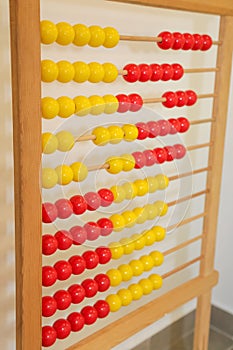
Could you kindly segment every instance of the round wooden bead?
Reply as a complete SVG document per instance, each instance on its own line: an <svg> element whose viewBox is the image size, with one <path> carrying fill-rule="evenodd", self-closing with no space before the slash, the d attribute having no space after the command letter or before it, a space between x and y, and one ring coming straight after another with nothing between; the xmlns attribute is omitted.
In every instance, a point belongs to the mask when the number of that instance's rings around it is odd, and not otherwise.
<svg viewBox="0 0 233 350"><path fill-rule="evenodd" d="M85 323L86 325L90 325L97 321L98 315L97 310L92 306L85 306L81 311L82 316L84 317Z"/></svg>
<svg viewBox="0 0 233 350"><path fill-rule="evenodd" d="M50 317L50 316L54 315L57 310L57 303L54 297L50 296L43 296L42 299L42 316L46 317Z"/></svg>
<svg viewBox="0 0 233 350"><path fill-rule="evenodd" d="M172 46L172 49L175 50L183 49L184 43L185 45L185 40L184 35L178 32L174 32L173 34L174 40L174 42Z"/></svg>
<svg viewBox="0 0 233 350"><path fill-rule="evenodd" d="M75 108L75 113L76 115L81 117L85 116L89 114L92 108L91 101L90 99L85 96L77 96L74 98Z"/></svg>
<svg viewBox="0 0 233 350"><path fill-rule="evenodd" d="M153 232L154 232L156 237L156 241L161 241L165 238L166 234L166 232L164 228L160 226L156 226L152 227Z"/></svg>
<svg viewBox="0 0 233 350"><path fill-rule="evenodd" d="M77 46L83 46L89 43L91 36L91 35L90 31L88 27L82 24L77 24L73 26L73 27L75 34L74 41L73 39L73 44Z"/></svg>
<svg viewBox="0 0 233 350"><path fill-rule="evenodd" d="M109 277L105 274L99 274L95 276L94 280L97 282L98 286L98 290L99 292L103 292L109 289L110 285L110 281Z"/></svg>
<svg viewBox="0 0 233 350"><path fill-rule="evenodd" d="M147 176L148 188L149 193L153 193L158 190L159 186L159 184L157 178L152 176L149 176L148 178Z"/></svg>
<svg viewBox="0 0 233 350"><path fill-rule="evenodd" d="M123 264L119 266L118 269L121 274L122 277L122 281L129 281L133 276L133 272L131 267L129 267L131 266L127 264Z"/></svg>
<svg viewBox="0 0 233 350"><path fill-rule="evenodd" d="M160 164L164 163L167 159L167 152L162 148L156 148L152 151L154 151L156 159L156 163Z"/></svg>
<svg viewBox="0 0 233 350"><path fill-rule="evenodd" d="M143 293L143 295L147 295L151 293L153 289L153 285L151 281L149 279L145 278L143 280L142 278L139 282L140 287L141 286Z"/></svg>
<svg viewBox="0 0 233 350"><path fill-rule="evenodd" d="M171 65L173 69L173 73L172 80L176 80L175 81L180 79L182 78L184 74L184 70L182 66L180 64L176 63L175 63Z"/></svg>
<svg viewBox="0 0 233 350"><path fill-rule="evenodd" d="M85 322L84 318L81 313L77 312L72 312L67 318L71 326L71 330L74 332L80 331L84 326Z"/></svg>
<svg viewBox="0 0 233 350"><path fill-rule="evenodd" d="M138 134L137 139L142 140L146 139L149 135L149 128L147 124L148 123L139 122L135 124L137 125L136 126L138 130Z"/></svg>
<svg viewBox="0 0 233 350"><path fill-rule="evenodd" d="M149 280L151 281L153 285L153 289L156 290L161 288L163 283L162 277L159 275L157 274L153 274L149 276Z"/></svg>
<svg viewBox="0 0 233 350"><path fill-rule="evenodd" d="M113 125L108 127L108 130L110 134L110 141L108 141L112 144L116 144L120 143L123 139L124 137L124 133L122 128L116 125Z"/></svg>
<svg viewBox="0 0 233 350"><path fill-rule="evenodd" d="M157 36L162 38L162 40L161 42L157 42L157 44L161 49L166 50L172 48L174 41L174 37L172 33L167 31L163 31L165 32L162 32Z"/></svg>
<svg viewBox="0 0 233 350"><path fill-rule="evenodd" d="M131 284L128 288L129 291L131 292L133 300L137 300L141 299L141 298L143 295L143 290L140 284L138 284L134 283L136 284Z"/></svg>
<svg viewBox="0 0 233 350"><path fill-rule="evenodd" d="M121 308L122 304L120 297L117 295L111 294L106 297L106 301L108 304L110 308L111 313L112 312L115 312L119 310Z"/></svg>
<svg viewBox="0 0 233 350"><path fill-rule="evenodd" d="M135 250L140 250L144 248L145 246L145 242L146 244L144 236L141 234L134 234L131 236L131 240L134 242Z"/></svg>
<svg viewBox="0 0 233 350"><path fill-rule="evenodd" d="M112 242L109 244L110 252L111 250L112 259L118 259L124 254L124 250L122 246L119 242Z"/></svg>
<svg viewBox="0 0 233 350"><path fill-rule="evenodd" d="M136 223L138 224L142 224L146 221L148 217L147 216L147 211L142 207L138 207L133 210L137 218Z"/></svg>
<svg viewBox="0 0 233 350"><path fill-rule="evenodd" d="M107 94L109 95L105 95L104 94L103 99L105 103L105 106L104 113L108 114L112 114L116 112L118 112L117 111L119 107L119 103L117 98L113 95Z"/></svg>
<svg viewBox="0 0 233 350"><path fill-rule="evenodd" d="M122 171L123 169L123 164L122 160L119 157L113 156L111 157L110 157L106 160L106 164L110 165L109 166L107 169L108 172L112 174L116 174Z"/></svg>
<svg viewBox="0 0 233 350"><path fill-rule="evenodd" d="M159 216L163 216L166 215L167 211L168 211L168 207L166 203L163 201L157 201L154 203L157 207L158 213Z"/></svg>
<svg viewBox="0 0 233 350"><path fill-rule="evenodd" d="M127 74L125 75L123 75L123 77L127 82L132 83L133 83L139 80L141 73L139 66L135 64L131 63L132 64L128 64L122 69L127 71Z"/></svg>
<svg viewBox="0 0 233 350"><path fill-rule="evenodd" d="M46 287L53 285L56 281L58 276L57 277L57 272L55 268L51 266L43 266L42 269L42 285Z"/></svg>
<svg viewBox="0 0 233 350"><path fill-rule="evenodd" d="M186 150L184 146L180 144L176 144L177 145L174 145L175 150L176 148L176 159L180 159L184 157L186 153Z"/></svg>
<svg viewBox="0 0 233 350"><path fill-rule="evenodd" d="M161 65L157 64L151 64L150 66L152 70L152 74L150 80L154 82L157 81L161 80L163 75L164 71Z"/></svg>
<svg viewBox="0 0 233 350"><path fill-rule="evenodd" d="M47 347L48 347L52 346L55 342L57 338L57 334L55 329L51 326L43 326L42 329L42 346Z"/></svg>
<svg viewBox="0 0 233 350"><path fill-rule="evenodd" d="M69 217L73 214L73 208L72 203L67 199L63 198L58 200L55 202L55 205L57 209L58 217L61 219L65 219Z"/></svg>
<svg viewBox="0 0 233 350"><path fill-rule="evenodd" d="M63 118L67 118L74 114L75 112L75 102L70 98L66 96L62 96L58 98L57 101L59 105L59 111L58 113L59 117Z"/></svg>
<svg viewBox="0 0 233 350"><path fill-rule="evenodd" d="M80 195L76 195L72 197L71 196L70 201L73 207L73 213L77 215L80 215L84 213L87 209L87 203L84 197Z"/></svg>
<svg viewBox="0 0 233 350"><path fill-rule="evenodd" d="M51 133L47 132L42 134L42 152L46 154L50 154L55 152L57 150L58 144L58 140L56 136Z"/></svg>
<svg viewBox="0 0 233 350"><path fill-rule="evenodd" d="M103 29L99 26L95 25L93 25L89 27L89 32L90 30L91 37L88 43L88 45L94 47L98 47L104 44L105 38L105 33Z"/></svg>
<svg viewBox="0 0 233 350"><path fill-rule="evenodd" d="M92 269L96 267L99 263L99 257L97 253L93 251L87 251L82 254L84 255L82 255L86 263L86 268L88 269Z"/></svg>
<svg viewBox="0 0 233 350"><path fill-rule="evenodd" d="M88 79L89 82L94 83L98 83L103 80L105 73L104 69L102 65L102 64L96 62L92 62L88 64L88 65L90 69L90 75Z"/></svg>
<svg viewBox="0 0 233 350"><path fill-rule="evenodd" d="M65 280L69 278L71 276L72 272L72 267L70 263L64 260L60 260L54 264L54 267L57 272L57 278L60 280Z"/></svg>
<svg viewBox="0 0 233 350"><path fill-rule="evenodd" d="M143 105L143 100L141 96L135 93L133 93L128 96L130 100L130 106L129 110L133 112L135 112L141 109Z"/></svg>
<svg viewBox="0 0 233 350"><path fill-rule="evenodd" d="M111 215L109 219L110 219L113 225L113 227L114 231L118 232L119 231L123 230L123 229L125 226L125 220L123 216L119 214L114 214L112 215Z"/></svg>
<svg viewBox="0 0 233 350"><path fill-rule="evenodd" d="M84 164L80 162L76 162L72 164L70 166L73 172L73 181L77 182L81 182L81 181L85 180L88 174L88 170L85 164Z"/></svg>
<svg viewBox="0 0 233 350"><path fill-rule="evenodd" d="M210 49L212 45L212 40L210 36L205 34L203 35L202 36L203 40L203 44L201 48L201 51L206 51Z"/></svg>
<svg viewBox="0 0 233 350"><path fill-rule="evenodd" d="M61 22L56 24L57 29L58 33L56 40L56 42L60 45L68 45L72 43L74 39L75 35L75 32L73 27L68 23L64 22Z"/></svg>
<svg viewBox="0 0 233 350"><path fill-rule="evenodd" d="M87 209L90 211L94 211L98 209L100 207L101 203L101 199L98 193L93 192L89 192L84 195L84 198L87 204Z"/></svg>
<svg viewBox="0 0 233 350"><path fill-rule="evenodd" d="M129 96L128 96L124 94L118 94L116 97L118 101L119 104L117 112L121 113L125 113L125 112L129 111L131 103Z"/></svg>
<svg viewBox="0 0 233 350"><path fill-rule="evenodd" d="M43 168L42 171L42 187L48 189L53 187L57 184L58 180L58 176L55 170L56 169L48 168Z"/></svg>
<svg viewBox="0 0 233 350"><path fill-rule="evenodd" d="M146 82L150 80L152 75L152 69L150 65L146 64L139 64L140 74L139 81L142 82Z"/></svg>
<svg viewBox="0 0 233 350"><path fill-rule="evenodd" d="M144 208L147 212L147 216L148 220L152 220L157 216L158 216L157 206L154 204L149 204L149 203L145 205Z"/></svg>
<svg viewBox="0 0 233 350"><path fill-rule="evenodd" d="M58 72L57 80L62 83L66 83L71 81L72 80L73 80L75 73L74 65L69 62L64 60L62 61L57 62Z"/></svg>
<svg viewBox="0 0 233 350"><path fill-rule="evenodd" d="M71 326L69 322L65 319L59 319L54 322L53 327L55 330L57 334L57 338L59 339L63 339L67 338L70 334L71 330Z"/></svg>
<svg viewBox="0 0 233 350"><path fill-rule="evenodd" d="M156 175L155 179L157 180L158 184L158 188L161 190L163 190L167 188L169 184L169 180L168 177L163 174L159 174L157 175Z"/></svg>
<svg viewBox="0 0 233 350"><path fill-rule="evenodd" d="M138 136L138 129L135 125L131 124L124 124L122 127L122 128L124 132L124 140L130 142L136 140Z"/></svg>
<svg viewBox="0 0 233 350"><path fill-rule="evenodd" d="M132 171L130 170L134 169L135 165L135 160L133 156L134 155L128 154L123 154L122 156L121 154L121 159L123 163L123 171Z"/></svg>
<svg viewBox="0 0 233 350"><path fill-rule="evenodd" d="M73 148L75 142L74 137L71 132L65 131L61 131L56 134L56 135L58 142L58 150L63 152L67 152Z"/></svg>
<svg viewBox="0 0 233 350"><path fill-rule="evenodd" d="M55 233L55 237L57 241L58 245L58 249L62 250L66 250L70 248L73 243L73 238L70 232L65 230L60 230Z"/></svg>
<svg viewBox="0 0 233 350"><path fill-rule="evenodd" d="M144 271L148 271L152 269L154 266L154 262L151 256L149 255L145 255L140 257L140 261L142 262Z"/></svg>
<svg viewBox="0 0 233 350"><path fill-rule="evenodd" d="M85 279L81 284L85 291L85 296L88 298L94 297L97 294L98 290L98 285L96 281L94 279L88 278L89 279Z"/></svg>
<svg viewBox="0 0 233 350"><path fill-rule="evenodd" d="M59 106L58 101L53 98L49 97L44 97L43 99L42 97L41 103L42 117L45 119L52 119L58 115L59 110Z"/></svg>
<svg viewBox="0 0 233 350"><path fill-rule="evenodd" d="M162 119L157 122L159 125L160 131L159 135L161 136L165 136L170 133L170 128L171 130L170 124L167 120L163 119Z"/></svg>
<svg viewBox="0 0 233 350"><path fill-rule="evenodd" d="M115 65L111 63L105 63L101 65L103 66L103 67L105 74L104 72L103 82L107 83L111 83L115 81L118 76L118 71Z"/></svg>
<svg viewBox="0 0 233 350"><path fill-rule="evenodd" d="M55 169L56 172L58 177L58 184L62 185L66 185L70 183L73 179L73 172L70 166L66 165L59 165L61 166L57 166Z"/></svg>
<svg viewBox="0 0 233 350"><path fill-rule="evenodd" d="M163 74L161 78L162 81L167 81L172 79L174 74L174 71L172 65L168 64L164 63L166 64L162 64L161 67L163 70Z"/></svg>
<svg viewBox="0 0 233 350"><path fill-rule="evenodd" d="M169 162L174 160L175 158L176 160L176 149L172 146L167 146L163 148L166 150L167 154L167 161Z"/></svg>
<svg viewBox="0 0 233 350"><path fill-rule="evenodd" d="M99 257L99 262L100 264L104 264L108 263L111 259L112 256L111 251L108 247L97 247L99 248L95 248L97 249L95 250Z"/></svg>
<svg viewBox="0 0 233 350"><path fill-rule="evenodd" d="M154 232L152 231L154 230L147 230L143 232L143 233L145 240L146 243L145 244L146 246L150 246L153 245L156 240L156 236Z"/></svg>
<svg viewBox="0 0 233 350"><path fill-rule="evenodd" d="M121 214L124 218L125 222L125 226L127 227L131 227L135 225L136 221L136 216L133 211L128 210L126 211Z"/></svg>
<svg viewBox="0 0 233 350"><path fill-rule="evenodd" d="M158 122L153 121L149 121L148 123L147 121L147 125L149 129L149 133L148 137L151 138L157 137L160 133L160 127Z"/></svg>
<svg viewBox="0 0 233 350"><path fill-rule="evenodd" d="M188 98L187 101L186 105L189 106L191 106L195 104L197 100L197 96L195 92L191 90L186 90L185 92Z"/></svg>
<svg viewBox="0 0 233 350"><path fill-rule="evenodd" d="M126 182L120 187L122 187L125 193L125 199L129 199L128 200L135 198L137 195L137 188L134 183L130 182Z"/></svg>
<svg viewBox="0 0 233 350"><path fill-rule="evenodd" d="M87 222L84 226L85 231L86 229L87 235L87 239L91 241L95 240L99 237L101 232L101 228L99 226L96 222Z"/></svg>
<svg viewBox="0 0 233 350"><path fill-rule="evenodd" d="M146 159L145 155L141 152L137 151L139 152L133 152L132 155L134 157L135 161L135 166L133 166L137 169L142 168L146 165Z"/></svg>
<svg viewBox="0 0 233 350"><path fill-rule="evenodd" d="M73 284L68 288L68 292L70 293L73 305L74 304L78 304L82 302L84 300L85 296L85 291L84 289L81 285L77 284Z"/></svg>
<svg viewBox="0 0 233 350"><path fill-rule="evenodd" d="M58 247L58 243L56 237L53 236L48 234L46 234L42 236L42 253L45 255L51 255L55 253Z"/></svg>
<svg viewBox="0 0 233 350"><path fill-rule="evenodd" d="M158 266L162 265L163 261L164 261L164 257L162 253L158 251L154 251L150 253L150 257L152 258L154 265L154 266Z"/></svg>
<svg viewBox="0 0 233 350"><path fill-rule="evenodd" d="M103 45L103 46L107 48L111 48L115 47L118 43L120 38L118 31L115 28L111 27L106 27L103 29L105 33L105 39Z"/></svg>
<svg viewBox="0 0 233 350"><path fill-rule="evenodd" d="M42 222L45 223L51 223L55 221L58 215L58 212L56 207L53 203L47 202L42 204Z"/></svg>
<svg viewBox="0 0 233 350"><path fill-rule="evenodd" d="M43 82L47 82L47 83L55 81L57 79L59 72L57 64L51 60L42 60L41 65L41 79Z"/></svg>
<svg viewBox="0 0 233 350"><path fill-rule="evenodd" d="M194 44L192 48L192 50L201 50L202 46L203 46L204 40L202 36L198 34L194 34L193 36L194 40Z"/></svg>
<svg viewBox="0 0 233 350"><path fill-rule="evenodd" d="M41 42L44 44L51 44L55 42L57 38L58 34L58 31L56 26L53 22L46 20L44 20L40 22L40 28Z"/></svg>
<svg viewBox="0 0 233 350"><path fill-rule="evenodd" d="M169 124L170 122L170 132L168 133L173 134L171 135L178 133L176 132L180 132L181 126L179 120L174 118L169 118L171 119L168 119Z"/></svg>
<svg viewBox="0 0 233 350"><path fill-rule="evenodd" d="M73 255L69 260L69 262L72 268L72 273L75 275L79 275L84 272L84 271L86 268L86 262L84 258L82 256L78 255Z"/></svg>
<svg viewBox="0 0 233 350"><path fill-rule="evenodd" d="M151 166L155 164L156 162L156 160L154 152L151 150L146 150L144 151L143 152L143 153L146 159L146 164L144 165L148 166Z"/></svg>
<svg viewBox="0 0 233 350"><path fill-rule="evenodd" d="M105 107L105 103L104 99L100 96L96 95L93 95L88 98L91 105L91 108L90 113L93 115L99 115L103 113L104 113Z"/></svg>
<svg viewBox="0 0 233 350"><path fill-rule="evenodd" d="M73 65L75 70L75 74L73 80L78 83L82 83L88 80L90 76L90 66L84 62L76 61L78 62L74 62Z"/></svg>
<svg viewBox="0 0 233 350"><path fill-rule="evenodd" d="M97 221L97 222L99 226L101 229L101 236L107 236L112 233L113 229L113 225L112 221L107 218L102 218Z"/></svg>
<svg viewBox="0 0 233 350"><path fill-rule="evenodd" d="M57 303L57 308L60 310L64 310L68 308L71 304L72 301L71 296L69 292L65 290L58 290L53 296Z"/></svg>
<svg viewBox="0 0 233 350"><path fill-rule="evenodd" d="M132 260L129 264L133 272L133 276L137 276L141 275L144 271L143 263L139 260Z"/></svg>
<svg viewBox="0 0 233 350"><path fill-rule="evenodd" d="M176 93L169 91L167 92L166 92L161 96L164 98L166 98L166 101L162 102L162 103L165 107L170 108L175 107L177 105L178 99Z"/></svg>
<svg viewBox="0 0 233 350"><path fill-rule="evenodd" d="M104 300L98 300L94 305L95 308L97 312L98 316L98 318L103 318L107 317L108 313L109 315L110 309L109 304Z"/></svg>
<svg viewBox="0 0 233 350"><path fill-rule="evenodd" d="M123 247L124 253L125 254L127 255L132 253L134 251L135 247L134 242L129 238L122 238L120 241L121 246Z"/></svg>
<svg viewBox="0 0 233 350"><path fill-rule="evenodd" d="M180 129L179 132L182 133L186 132L189 129L190 125L190 124L187 118L183 117L180 117L177 119L180 125Z"/></svg>
<svg viewBox="0 0 233 350"><path fill-rule="evenodd" d="M187 105L188 99L188 94L187 96L186 92L182 91L176 91L177 99L177 107L182 107L186 105Z"/></svg>
<svg viewBox="0 0 233 350"><path fill-rule="evenodd" d="M192 34L188 33L184 33L183 35L185 39L185 41L184 45L182 49L185 50L192 50L195 42L194 43L194 38Z"/></svg>

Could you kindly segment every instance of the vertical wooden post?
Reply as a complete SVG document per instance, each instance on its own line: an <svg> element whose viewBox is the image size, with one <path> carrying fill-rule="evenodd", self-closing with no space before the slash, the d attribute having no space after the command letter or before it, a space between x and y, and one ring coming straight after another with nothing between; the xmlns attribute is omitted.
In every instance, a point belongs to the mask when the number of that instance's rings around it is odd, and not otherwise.
<svg viewBox="0 0 233 350"><path fill-rule="evenodd" d="M213 115L216 119L216 122L212 124L211 139L213 146L210 150L209 159L209 164L212 170L208 172L207 181L207 187L211 191L206 195L205 210L208 214L204 220L204 231L206 235L202 245L202 255L204 256L200 268L200 276L207 276L212 273L214 266L214 259L216 239L216 233L220 192L223 157L225 130L226 126L227 112L231 72L233 44L233 17L227 16L221 16L219 39L222 43L218 50L217 61L217 65L221 69L216 73L215 90L217 96L214 101L213 110ZM208 343L211 305L211 290L209 292L199 297L197 305L195 330L194 345L193 349L198 350L208 350Z"/></svg>
<svg viewBox="0 0 233 350"><path fill-rule="evenodd" d="M13 121L14 153L15 219L16 259L16 334L17 350L41 350L41 206L40 183L41 143L41 123L40 106L41 84L40 61L40 38L39 23L40 19L39 0L10 0L11 44L12 66Z"/></svg>

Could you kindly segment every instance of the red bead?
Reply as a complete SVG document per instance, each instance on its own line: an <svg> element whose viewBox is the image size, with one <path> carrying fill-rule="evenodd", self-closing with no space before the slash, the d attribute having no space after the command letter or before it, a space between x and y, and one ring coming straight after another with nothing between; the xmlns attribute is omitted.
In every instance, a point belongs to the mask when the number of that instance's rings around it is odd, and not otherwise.
<svg viewBox="0 0 233 350"><path fill-rule="evenodd" d="M101 236L107 236L112 233L113 229L113 224L111 220L107 218L102 218L97 221L97 222L99 226L101 229Z"/></svg>
<svg viewBox="0 0 233 350"><path fill-rule="evenodd" d="M176 150L176 159L180 159L184 157L186 153L186 150L184 146L180 144L177 144L173 146Z"/></svg>
<svg viewBox="0 0 233 350"><path fill-rule="evenodd" d="M146 139L149 135L149 129L147 124L142 122L138 122L137 124L136 122L136 126L138 130L138 135L137 139L142 140Z"/></svg>
<svg viewBox="0 0 233 350"><path fill-rule="evenodd" d="M160 134L158 135L162 136L165 136L170 133L170 128L171 130L170 123L166 120L161 119L161 120L158 121L158 123L160 127Z"/></svg>
<svg viewBox="0 0 233 350"><path fill-rule="evenodd" d="M71 202L69 201L71 200L64 199L60 199L55 202L55 203L57 210L59 219L65 219L69 217L70 217L73 212L73 207Z"/></svg>
<svg viewBox="0 0 233 350"><path fill-rule="evenodd" d="M70 230L70 232L72 236L73 240L73 244L77 245L81 245L82 244L86 241L87 237L87 233L85 229L82 227L77 225L77 226L72 227Z"/></svg>
<svg viewBox="0 0 233 350"><path fill-rule="evenodd" d="M70 202L71 202L73 206L73 210L74 214L79 215L83 214L87 209L87 204L83 196L79 195L76 195L70 198Z"/></svg>
<svg viewBox="0 0 233 350"><path fill-rule="evenodd" d="M57 338L59 339L63 339L69 336L71 331L71 326L69 322L65 319L58 319L58 320L54 322L53 326L57 334Z"/></svg>
<svg viewBox="0 0 233 350"><path fill-rule="evenodd" d="M82 273L86 268L86 263L83 257L78 255L75 255L70 258L69 257L69 262L72 268L72 272L74 275L78 275Z"/></svg>
<svg viewBox="0 0 233 350"><path fill-rule="evenodd" d="M132 83L133 83L139 80L141 73L139 66L135 64L127 64L123 69L123 70L127 70L127 75L123 75L123 77L127 82Z"/></svg>
<svg viewBox="0 0 233 350"><path fill-rule="evenodd" d="M186 105L189 106L193 105L195 104L197 100L197 96L195 92L191 90L188 90L184 92L186 93L188 98L187 101Z"/></svg>
<svg viewBox="0 0 233 350"><path fill-rule="evenodd" d="M111 190L107 189L108 188L103 188L98 191L98 193L100 197L101 202L101 206L106 207L112 204L114 200L114 196Z"/></svg>
<svg viewBox="0 0 233 350"><path fill-rule="evenodd" d="M166 101L162 102L162 103L165 107L170 108L175 107L177 105L178 99L176 93L169 91L167 92L166 92L161 96L164 98L166 98Z"/></svg>
<svg viewBox="0 0 233 350"><path fill-rule="evenodd" d="M194 34L193 36L194 40L194 44L192 48L192 50L201 50L202 46L203 46L204 40L202 36L198 34Z"/></svg>
<svg viewBox="0 0 233 350"><path fill-rule="evenodd" d="M202 51L205 51L210 49L212 45L212 40L210 36L205 34L203 35L202 36L203 40L203 44L201 48Z"/></svg>
<svg viewBox="0 0 233 350"><path fill-rule="evenodd" d="M118 99L119 104L117 112L122 113L124 113L130 110L131 103L130 99L127 95L123 94L120 94L115 97Z"/></svg>
<svg viewBox="0 0 233 350"><path fill-rule="evenodd" d="M163 31L165 32L162 32L157 36L162 38L162 41L157 43L158 46L162 49L166 50L172 48L174 41L174 37L172 33L167 31Z"/></svg>
<svg viewBox="0 0 233 350"><path fill-rule="evenodd" d="M47 202L42 204L42 219L43 223L51 223L56 220L56 219L58 215L57 209L55 205L51 203Z"/></svg>
<svg viewBox="0 0 233 350"><path fill-rule="evenodd" d="M156 162L156 158L154 152L151 150L146 150L144 151L143 152L143 153L146 159L146 166L151 166L155 164Z"/></svg>
<svg viewBox="0 0 233 350"><path fill-rule="evenodd" d="M194 43L195 43L193 35L189 33L184 33L183 35L185 39L185 44L184 42L183 50L189 50L193 49Z"/></svg>
<svg viewBox="0 0 233 350"><path fill-rule="evenodd" d="M58 248L58 244L57 239L53 236L48 234L44 234L42 238L42 253L45 255L50 255L56 252L57 248Z"/></svg>
<svg viewBox="0 0 233 350"><path fill-rule="evenodd" d="M150 80L152 75L152 70L150 66L151 65L145 64L140 64L139 67L140 71L140 75L139 80L141 82L146 82Z"/></svg>
<svg viewBox="0 0 233 350"><path fill-rule="evenodd" d="M169 64L162 64L161 66L163 70L163 74L161 80L163 81L167 81L172 79L174 72L173 67Z"/></svg>
<svg viewBox="0 0 233 350"><path fill-rule="evenodd" d="M101 204L101 200L99 195L98 194L98 193L93 192L89 192L84 195L84 198L87 203L87 208L89 211L93 211L97 210L100 206Z"/></svg>
<svg viewBox="0 0 233 350"><path fill-rule="evenodd" d="M53 285L56 281L58 277L57 276L57 272L55 268L51 266L43 266L42 269L42 285L46 287Z"/></svg>
<svg viewBox="0 0 233 350"><path fill-rule="evenodd" d="M175 147L169 146L164 147L165 151L166 149L167 155L167 161L169 161L169 162L174 160L175 158L176 160L176 151Z"/></svg>
<svg viewBox="0 0 233 350"><path fill-rule="evenodd" d="M57 334L55 330L52 326L43 326L42 329L42 346L44 347L48 347L52 346L55 342L57 338Z"/></svg>
<svg viewBox="0 0 233 350"><path fill-rule="evenodd" d="M99 263L99 258L98 254L94 251L88 251L84 252L82 256L83 256L83 257L86 262L86 268L88 269L92 269L96 267Z"/></svg>
<svg viewBox="0 0 233 350"><path fill-rule="evenodd" d="M132 155L134 157L135 161L135 168L138 169L144 167L146 163L146 159L145 155L141 152L137 151L139 152L133 152Z"/></svg>
<svg viewBox="0 0 233 350"><path fill-rule="evenodd" d="M186 132L189 128L190 124L187 118L183 117L179 117L177 120L179 121L180 125L180 131L178 132L182 133Z"/></svg>
<svg viewBox="0 0 233 350"><path fill-rule="evenodd" d="M81 314L83 315L85 322L86 325L90 325L94 323L97 319L98 316L97 311L93 306L86 306L81 310Z"/></svg>
<svg viewBox="0 0 233 350"><path fill-rule="evenodd" d="M98 290L99 292L103 292L109 289L110 285L110 281L109 277L105 274L99 274L94 277L96 278L94 278L98 285Z"/></svg>
<svg viewBox="0 0 233 350"><path fill-rule="evenodd" d="M71 276L72 272L72 267L69 262L68 262L64 260L60 260L54 264L54 268L56 269L57 273L57 278L60 280L65 280L69 278Z"/></svg>
<svg viewBox="0 0 233 350"><path fill-rule="evenodd" d="M65 290L58 290L54 295L54 299L56 300L57 304L57 308L60 310L64 310L68 308L71 304L72 300L71 296L69 292Z"/></svg>
<svg viewBox="0 0 233 350"><path fill-rule="evenodd" d="M173 35L174 39L174 43L173 44L172 49L175 50L183 49L183 47L185 43L185 39L184 35L178 32L174 32Z"/></svg>
<svg viewBox="0 0 233 350"><path fill-rule="evenodd" d="M178 63L174 63L173 65L172 63L173 73L172 80L176 80L174 81L181 79L183 77L184 71L183 67L179 64Z"/></svg>
<svg viewBox="0 0 233 350"><path fill-rule="evenodd" d="M94 305L95 309L97 310L98 318L103 318L107 317L108 313L109 315L110 309L109 304L104 300L98 300Z"/></svg>
<svg viewBox="0 0 233 350"><path fill-rule="evenodd" d="M153 121L149 121L148 123L147 121L147 125L149 129L149 133L148 137L151 138L157 137L159 135L160 131L160 127L158 122Z"/></svg>
<svg viewBox="0 0 233 350"><path fill-rule="evenodd" d="M186 92L182 91L176 91L177 99L178 99L177 106L178 107L182 107L186 105L187 105L188 98L188 94L187 96Z"/></svg>
<svg viewBox="0 0 233 350"><path fill-rule="evenodd" d="M142 108L143 104L143 100L141 96L135 93L133 93L128 96L130 100L130 108L129 110L133 112L139 111Z"/></svg>
<svg viewBox="0 0 233 350"><path fill-rule="evenodd" d="M71 330L74 332L80 331L83 328L85 323L84 318L81 314L82 313L76 312L72 312L67 318L71 326Z"/></svg>
<svg viewBox="0 0 233 350"><path fill-rule="evenodd" d="M62 250L66 250L70 248L73 243L73 239L72 236L70 232L65 230L61 230L56 232L55 237L58 243L58 249Z"/></svg>
<svg viewBox="0 0 233 350"><path fill-rule="evenodd" d="M153 81L153 82L161 80L161 79L163 75L163 67L162 69L161 65L157 64L151 64L150 67L151 65L152 72L151 81Z"/></svg>
<svg viewBox="0 0 233 350"><path fill-rule="evenodd" d="M167 160L167 152L162 148L156 148L152 151L155 153L156 161L156 163L162 164L163 163Z"/></svg>
<svg viewBox="0 0 233 350"><path fill-rule="evenodd" d="M84 300L85 296L85 291L84 289L81 285L77 284L73 284L75 285L71 285L68 289L69 294L70 293L73 305L74 304L78 304L82 302Z"/></svg>
<svg viewBox="0 0 233 350"><path fill-rule="evenodd" d="M104 264L108 263L111 259L112 256L111 251L108 247L99 247L95 249L95 250L99 257L99 262L100 264Z"/></svg>
<svg viewBox="0 0 233 350"><path fill-rule="evenodd" d="M169 119L168 120L169 124L170 122L170 134L173 134L171 135L178 133L176 132L180 132L180 128L181 128L180 124L179 119L171 118Z"/></svg>
<svg viewBox="0 0 233 350"><path fill-rule="evenodd" d="M81 284L85 291L85 294L87 298L89 298L93 297L97 294L98 290L98 285L96 281L90 278L89 278L85 280L81 283Z"/></svg>
<svg viewBox="0 0 233 350"><path fill-rule="evenodd" d="M87 233L87 239L91 241L93 241L97 239L100 235L101 231L101 229L98 224L99 223L93 222L89 222L85 224L84 227Z"/></svg>
<svg viewBox="0 0 233 350"><path fill-rule="evenodd" d="M51 296L45 296L43 297L42 298L42 316L46 317L50 317L50 316L54 315L57 310L57 303L55 299Z"/></svg>

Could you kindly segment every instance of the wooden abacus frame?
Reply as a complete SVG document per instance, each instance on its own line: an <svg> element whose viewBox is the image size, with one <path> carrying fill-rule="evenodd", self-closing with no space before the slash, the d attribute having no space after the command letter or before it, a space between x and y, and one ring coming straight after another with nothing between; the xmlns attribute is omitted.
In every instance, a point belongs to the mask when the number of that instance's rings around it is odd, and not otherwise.
<svg viewBox="0 0 233 350"><path fill-rule="evenodd" d="M40 104L41 100L40 47L40 0L10 0L12 69L14 141L15 201L16 244L16 278L17 350L32 350L41 349L41 270L42 263L41 244L41 203L40 180L41 152L41 121ZM225 130L227 114L233 44L233 5L231 0L174 0L115 0L121 2L212 14L221 15L217 61L219 69L216 73L215 92L213 107L214 121L211 128L211 143L208 168L204 223L201 259L199 276L185 283L106 327L68 349L88 350L94 348L109 349L183 304L194 298L198 297L194 343L194 350L207 350L208 344L209 325L212 287L217 283L218 274L214 269L214 258L221 177ZM111 336L114 328L114 337Z"/></svg>

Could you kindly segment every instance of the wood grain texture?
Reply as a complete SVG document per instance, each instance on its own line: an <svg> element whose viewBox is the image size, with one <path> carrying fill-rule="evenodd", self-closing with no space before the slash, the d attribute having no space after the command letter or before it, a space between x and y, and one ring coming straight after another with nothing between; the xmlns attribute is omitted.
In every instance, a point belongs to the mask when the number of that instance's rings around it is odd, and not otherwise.
<svg viewBox="0 0 233 350"><path fill-rule="evenodd" d="M41 223L40 165L41 161L41 126L40 103L41 88L40 77L40 61L39 0L10 0L11 49L12 63L13 122L14 154L15 217L16 263L16 336L17 350L41 350Z"/></svg>

